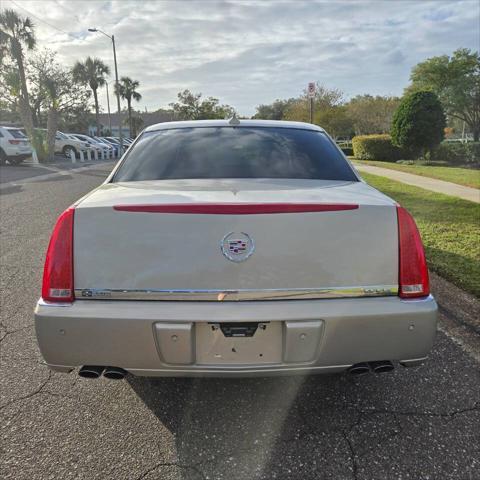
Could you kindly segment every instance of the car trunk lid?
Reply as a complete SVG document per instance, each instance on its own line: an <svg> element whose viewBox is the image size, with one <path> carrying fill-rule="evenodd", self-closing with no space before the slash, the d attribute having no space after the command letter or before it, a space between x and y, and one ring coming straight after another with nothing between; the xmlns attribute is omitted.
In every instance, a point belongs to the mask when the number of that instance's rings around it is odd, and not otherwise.
<svg viewBox="0 0 480 480"><path fill-rule="evenodd" d="M104 298L229 300L374 295L396 293L398 278L398 253L397 222L394 202L362 182L299 180L240 179L236 180L181 180L114 183L103 185L77 205L74 234L74 257L75 287L78 295L84 298Z"/></svg>

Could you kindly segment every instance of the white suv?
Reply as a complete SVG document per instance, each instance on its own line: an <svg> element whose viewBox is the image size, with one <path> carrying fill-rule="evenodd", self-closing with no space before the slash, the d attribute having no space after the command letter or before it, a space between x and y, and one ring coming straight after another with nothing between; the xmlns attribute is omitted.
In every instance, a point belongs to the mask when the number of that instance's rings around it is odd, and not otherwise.
<svg viewBox="0 0 480 480"><path fill-rule="evenodd" d="M13 127L0 126L0 164L4 164L8 161L11 165L18 165L24 160L32 155L32 149L28 139L20 129Z"/></svg>

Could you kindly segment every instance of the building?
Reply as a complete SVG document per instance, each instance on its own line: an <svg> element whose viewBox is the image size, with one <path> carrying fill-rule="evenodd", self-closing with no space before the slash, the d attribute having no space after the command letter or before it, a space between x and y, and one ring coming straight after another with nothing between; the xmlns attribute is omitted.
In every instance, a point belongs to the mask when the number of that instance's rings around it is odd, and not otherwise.
<svg viewBox="0 0 480 480"><path fill-rule="evenodd" d="M146 127L154 124L166 122L173 120L173 112L166 110L161 110L153 112L140 112L136 111L132 113L136 117L140 117L144 122L137 132L138 133ZM119 118L117 113L111 113L110 117L111 125L111 136L119 136ZM131 137L128 126L128 115L125 111L121 113L122 135L125 137ZM106 112L99 115L99 120L101 125L104 130L110 130L109 116ZM96 135L96 125L94 124L89 126L88 131L88 135Z"/></svg>

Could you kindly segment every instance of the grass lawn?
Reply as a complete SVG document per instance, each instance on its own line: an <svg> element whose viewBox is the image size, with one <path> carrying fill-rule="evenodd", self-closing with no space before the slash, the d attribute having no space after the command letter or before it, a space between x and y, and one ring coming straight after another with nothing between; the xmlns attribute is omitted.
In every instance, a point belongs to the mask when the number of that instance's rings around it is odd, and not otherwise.
<svg viewBox="0 0 480 480"><path fill-rule="evenodd" d="M362 177L371 185L397 201L408 210L414 217L421 233L426 252L429 268L466 291L480 297L480 205L453 197L429 191L416 187L407 185L382 177L363 173Z"/></svg>
<svg viewBox="0 0 480 480"><path fill-rule="evenodd" d="M480 170L476 169L444 166L422 165L406 165L388 162L376 161L366 161L354 160L354 162L365 165L371 165L391 169L442 180L458 184L475 188L480 188Z"/></svg>

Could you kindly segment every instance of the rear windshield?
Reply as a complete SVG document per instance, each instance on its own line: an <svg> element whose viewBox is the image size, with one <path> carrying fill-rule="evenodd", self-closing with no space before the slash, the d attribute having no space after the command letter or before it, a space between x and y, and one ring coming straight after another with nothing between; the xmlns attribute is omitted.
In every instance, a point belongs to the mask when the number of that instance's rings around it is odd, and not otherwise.
<svg viewBox="0 0 480 480"><path fill-rule="evenodd" d="M13 129L8 129L9 134L15 138L20 139L25 139L27 138L23 132L19 130Z"/></svg>
<svg viewBox="0 0 480 480"><path fill-rule="evenodd" d="M357 181L356 177L345 159L330 139L324 134L317 131L300 129L261 127L196 127L192 128L170 129L149 132L145 132L129 152L114 176L113 182L173 179L251 178L279 178Z"/></svg>

